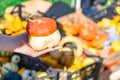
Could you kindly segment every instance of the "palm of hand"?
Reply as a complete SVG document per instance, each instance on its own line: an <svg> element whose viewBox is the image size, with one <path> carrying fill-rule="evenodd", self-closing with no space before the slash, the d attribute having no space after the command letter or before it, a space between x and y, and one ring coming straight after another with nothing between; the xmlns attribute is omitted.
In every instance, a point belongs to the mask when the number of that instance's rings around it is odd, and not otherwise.
<svg viewBox="0 0 120 80"><path fill-rule="evenodd" d="M18 44L17 48L15 49L15 53L16 52L30 56L35 57L39 56L48 52L53 51L60 48L60 46L58 46L46 49L39 51L37 51L31 48L31 47L28 43L28 37L26 33L24 34L23 34L19 36L17 36L17 41L19 41Z"/></svg>

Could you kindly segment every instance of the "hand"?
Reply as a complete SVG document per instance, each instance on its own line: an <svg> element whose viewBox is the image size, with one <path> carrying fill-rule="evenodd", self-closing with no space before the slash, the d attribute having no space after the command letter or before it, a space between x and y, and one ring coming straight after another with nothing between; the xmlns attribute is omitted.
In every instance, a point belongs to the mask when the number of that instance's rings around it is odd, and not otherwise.
<svg viewBox="0 0 120 80"><path fill-rule="evenodd" d="M16 44L16 49L13 51L15 52L23 54L30 56L35 57L39 56L48 52L53 51L60 48L60 46L58 46L51 48L45 49L40 51L36 51L30 47L29 43L28 42L28 37L27 33L22 34L20 35L15 37L15 41L17 45Z"/></svg>

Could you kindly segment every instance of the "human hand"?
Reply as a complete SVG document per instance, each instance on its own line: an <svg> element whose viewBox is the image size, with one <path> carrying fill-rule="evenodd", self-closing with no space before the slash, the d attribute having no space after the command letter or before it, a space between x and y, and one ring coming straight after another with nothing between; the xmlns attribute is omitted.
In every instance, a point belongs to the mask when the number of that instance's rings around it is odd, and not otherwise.
<svg viewBox="0 0 120 80"><path fill-rule="evenodd" d="M15 50L13 51L19 53L23 54L34 57L36 57L51 51L58 50L56 49L62 48L60 46L52 47L54 48L49 48L39 51L37 51L31 48L28 42L28 37L27 33L24 33L20 35L15 37L15 43L17 44Z"/></svg>

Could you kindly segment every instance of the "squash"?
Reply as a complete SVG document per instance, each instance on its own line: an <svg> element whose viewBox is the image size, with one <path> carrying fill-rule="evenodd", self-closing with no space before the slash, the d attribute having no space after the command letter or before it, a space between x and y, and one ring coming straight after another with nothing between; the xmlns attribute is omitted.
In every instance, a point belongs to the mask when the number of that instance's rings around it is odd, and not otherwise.
<svg viewBox="0 0 120 80"><path fill-rule="evenodd" d="M79 29L78 25L77 25L74 23L68 21L64 21L61 23L62 27L62 28L67 34L72 35L77 35L79 33Z"/></svg>
<svg viewBox="0 0 120 80"><path fill-rule="evenodd" d="M93 40L94 39L96 35L98 30L96 24L90 20L88 19L87 18L85 23L80 23L79 28L79 35L82 39L87 40Z"/></svg>
<svg viewBox="0 0 120 80"><path fill-rule="evenodd" d="M39 18L32 20L30 18L30 20L27 25L26 30L28 34L29 39L29 43L31 47L35 50L42 50L47 48L51 48L58 45L59 42L61 38L61 35L58 29L57 30L57 25L55 20L50 18L44 17L40 18Z"/></svg>
<svg viewBox="0 0 120 80"><path fill-rule="evenodd" d="M101 46L103 46L104 42L106 42L109 38L108 32L107 34L105 31L99 31L98 33L92 41L90 41L90 46L93 47L97 48Z"/></svg>

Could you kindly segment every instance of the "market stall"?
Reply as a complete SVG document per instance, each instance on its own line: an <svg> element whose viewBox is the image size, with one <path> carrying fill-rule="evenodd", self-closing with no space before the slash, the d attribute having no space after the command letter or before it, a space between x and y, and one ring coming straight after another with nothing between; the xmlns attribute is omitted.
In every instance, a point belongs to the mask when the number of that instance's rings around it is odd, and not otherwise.
<svg viewBox="0 0 120 80"><path fill-rule="evenodd" d="M49 26L50 31L48 32L50 33L54 32L56 34L42 41L44 44L46 40L47 47L50 47L52 43L62 46L60 49L43 54L38 57L32 57L30 56L12 52L0 51L0 79L5 80L119 80L120 78L119 70L120 60L119 62L120 56L120 39L119 41L120 33L120 0L99 0L94 1L90 0L86 3L82 0L76 0L76 2L73 0L63 0L59 1L55 0L18 0L15 4L14 0L10 4L6 6L1 6L3 7L0 14L0 26L1 34L12 36L17 36L28 31L30 39L38 40L33 36L37 35L48 36L48 33L44 33L45 31L47 29L43 29L42 26L46 28ZM34 46L38 44L40 40L35 42L31 42L30 45ZM37 50L39 49L43 49L42 45L33 48ZM42 21L47 24L38 25ZM54 28L54 20L58 26ZM37 29L44 31L40 33ZM83 6L87 4L89 6ZM38 28L39 25L42 28ZM56 38L55 35L59 35ZM59 39L61 34L61 40ZM57 40L60 40L59 44ZM2 4L5 2L3 0ZM35 27L32 29L33 25ZM29 26L29 31L28 29Z"/></svg>

